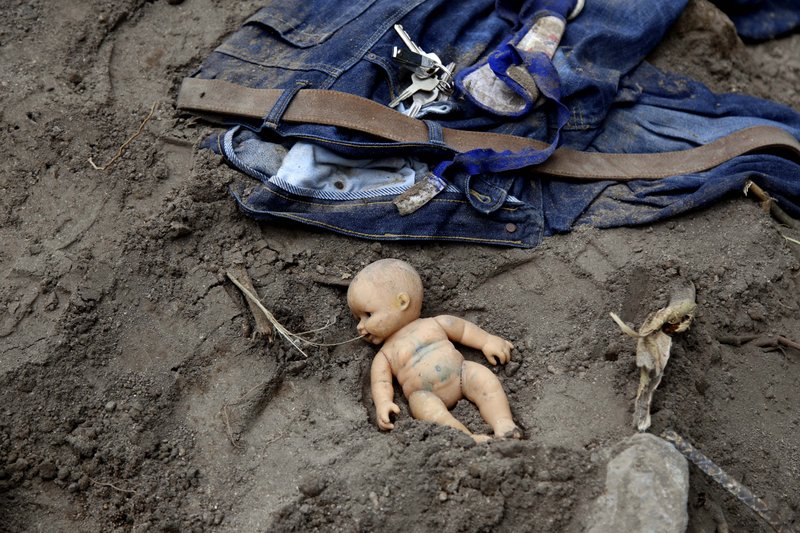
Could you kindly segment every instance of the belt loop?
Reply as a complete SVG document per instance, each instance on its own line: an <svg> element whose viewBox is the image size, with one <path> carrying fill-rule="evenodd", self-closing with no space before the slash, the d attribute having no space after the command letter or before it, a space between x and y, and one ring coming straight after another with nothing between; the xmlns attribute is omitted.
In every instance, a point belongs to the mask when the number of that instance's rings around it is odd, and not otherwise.
<svg viewBox="0 0 800 533"><path fill-rule="evenodd" d="M442 126L438 122L427 120L423 120L427 128L428 132L428 142L436 146L446 146L444 140Z"/></svg>
<svg viewBox="0 0 800 533"><path fill-rule="evenodd" d="M286 89L280 95L275 103L269 111L264 117L262 124L262 129L265 125L274 130L277 128L282 117L292 100L299 90L310 84L306 81L297 81L294 86Z"/></svg>

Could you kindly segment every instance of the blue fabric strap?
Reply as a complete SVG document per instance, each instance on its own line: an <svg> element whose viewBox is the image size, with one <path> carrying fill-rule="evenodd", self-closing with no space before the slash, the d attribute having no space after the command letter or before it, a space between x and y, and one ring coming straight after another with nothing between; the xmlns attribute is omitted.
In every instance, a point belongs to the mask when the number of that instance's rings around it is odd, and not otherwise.
<svg viewBox="0 0 800 533"><path fill-rule="evenodd" d="M273 130L277 128L282 117L292 100L299 90L307 86L309 82L303 81L298 81L295 85L284 90L284 91L272 107L265 116L262 124L262 128L266 126Z"/></svg>
<svg viewBox="0 0 800 533"><path fill-rule="evenodd" d="M491 200L481 199L477 202L475 196L471 194L475 181L473 177L489 175L523 168L539 164L551 156L558 146L562 129L569 119L570 113L561 101L561 95L559 77L549 58L544 53L536 53L527 58L527 67L537 85L542 96L555 106L555 132L549 146L540 150L531 148L517 152L506 151L498 152L487 149L478 149L458 154L451 160L440 163L433 171L436 176L447 178L446 174L459 177L453 180L460 186L470 202L475 208L483 212L490 212L498 208L501 198L496 195L491 195ZM506 57L513 59L516 64L522 64L523 60L519 54L506 53ZM505 193L501 195L505 200Z"/></svg>
<svg viewBox="0 0 800 533"><path fill-rule="evenodd" d="M444 140L442 126L438 122L434 121L427 120L423 120L428 130L428 141L432 144L437 146L446 147Z"/></svg>

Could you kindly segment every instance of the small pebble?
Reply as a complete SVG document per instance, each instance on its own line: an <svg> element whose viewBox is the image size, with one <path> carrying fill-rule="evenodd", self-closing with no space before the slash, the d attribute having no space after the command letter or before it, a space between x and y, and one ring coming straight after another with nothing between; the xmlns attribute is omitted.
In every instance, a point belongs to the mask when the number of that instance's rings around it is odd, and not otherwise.
<svg viewBox="0 0 800 533"><path fill-rule="evenodd" d="M511 377L515 375L521 366L519 362L515 361L511 361L505 365L505 376Z"/></svg>
<svg viewBox="0 0 800 533"><path fill-rule="evenodd" d="M29 467L29 463L23 458L19 458L12 464L7 467L7 470L13 472L22 472L26 471Z"/></svg>
<svg viewBox="0 0 800 533"><path fill-rule="evenodd" d="M448 498L448 496L446 492L445 491L441 491L438 496L439 501L442 502L446 501Z"/></svg>
<svg viewBox="0 0 800 533"><path fill-rule="evenodd" d="M108 412L112 412L116 409L117 405L115 401L110 401L105 404L105 410Z"/></svg>
<svg viewBox="0 0 800 533"><path fill-rule="evenodd" d="M323 275L327 272L326 271L325 267L321 265L317 265L316 267L316 271L320 274Z"/></svg>
<svg viewBox="0 0 800 533"><path fill-rule="evenodd" d="M185 224L177 222L171 222L169 230L169 236L174 239L176 239L192 234L192 229Z"/></svg>
<svg viewBox="0 0 800 533"><path fill-rule="evenodd" d="M58 472L55 464L49 461L45 461L39 465L39 475L42 480L51 480L57 477Z"/></svg>
<svg viewBox="0 0 800 533"><path fill-rule="evenodd" d="M314 497L319 495L325 489L326 485L325 481L321 477L311 474L302 479L298 486L299 491L306 497Z"/></svg>

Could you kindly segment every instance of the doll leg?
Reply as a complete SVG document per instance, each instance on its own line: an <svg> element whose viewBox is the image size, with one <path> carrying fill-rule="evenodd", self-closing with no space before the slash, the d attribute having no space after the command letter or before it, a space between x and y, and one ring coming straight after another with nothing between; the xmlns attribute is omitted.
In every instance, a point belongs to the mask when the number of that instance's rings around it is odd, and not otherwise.
<svg viewBox="0 0 800 533"><path fill-rule="evenodd" d="M520 430L513 421L508 401L505 393L500 382L493 372L483 365L466 360L462 365L462 391L465 397L477 405L482 417L494 430L496 436L510 438L521 438L522 434Z"/></svg>
<svg viewBox="0 0 800 533"><path fill-rule="evenodd" d="M408 398L410 410L414 418L428 421L454 428L463 432L473 437L476 441L481 442L486 440L487 436L479 435L474 435L460 422L451 414L442 400L430 391L419 390L411 394Z"/></svg>

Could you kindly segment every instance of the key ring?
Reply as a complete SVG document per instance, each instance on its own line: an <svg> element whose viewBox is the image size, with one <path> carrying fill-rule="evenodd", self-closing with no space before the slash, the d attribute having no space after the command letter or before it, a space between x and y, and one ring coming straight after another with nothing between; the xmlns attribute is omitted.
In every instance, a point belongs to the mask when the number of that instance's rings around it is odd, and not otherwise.
<svg viewBox="0 0 800 533"><path fill-rule="evenodd" d="M584 8L585 0L577 0L575 6L572 10L567 17L567 20L572 20L578 16Z"/></svg>

